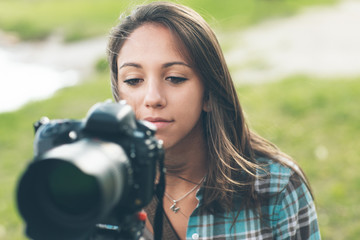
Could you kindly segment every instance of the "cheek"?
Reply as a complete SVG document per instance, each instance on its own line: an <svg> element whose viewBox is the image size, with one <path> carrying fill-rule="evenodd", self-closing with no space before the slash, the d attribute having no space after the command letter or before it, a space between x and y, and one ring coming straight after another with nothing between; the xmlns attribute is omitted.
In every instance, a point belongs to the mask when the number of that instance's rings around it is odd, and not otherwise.
<svg viewBox="0 0 360 240"><path fill-rule="evenodd" d="M197 85L196 87L190 88L180 97L181 101L178 101L184 103L185 107L192 110L190 111L198 112L202 111L203 107L204 100L203 99L203 92L201 87L200 89Z"/></svg>
<svg viewBox="0 0 360 240"><path fill-rule="evenodd" d="M203 95L199 95L199 93L192 93L192 95L189 94L185 96L182 96L181 100L176 101L176 107L178 114L178 118L179 116L184 123L185 124L190 124L188 125L196 124L203 110L203 99L200 97Z"/></svg>
<svg viewBox="0 0 360 240"><path fill-rule="evenodd" d="M132 92L124 90L123 91L119 90L119 96L120 100L125 100L127 104L131 106L135 112L136 114L136 109L139 107L137 106L140 99L140 97L136 94Z"/></svg>

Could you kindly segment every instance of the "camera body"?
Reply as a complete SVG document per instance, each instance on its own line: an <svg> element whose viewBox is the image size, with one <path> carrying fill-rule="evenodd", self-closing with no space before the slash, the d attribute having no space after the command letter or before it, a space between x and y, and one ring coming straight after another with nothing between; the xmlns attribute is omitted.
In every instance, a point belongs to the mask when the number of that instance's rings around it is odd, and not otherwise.
<svg viewBox="0 0 360 240"><path fill-rule="evenodd" d="M27 235L35 240L50 239L88 239L95 232L98 225L125 228L123 222L150 202L154 194L155 184L156 168L163 157L162 141L155 138L156 127L150 123L136 120L131 107L122 102L118 103L105 102L94 105L83 120L49 120L44 118L35 124L34 158L30 163L21 178L18 185L17 198L19 211L27 224Z"/></svg>

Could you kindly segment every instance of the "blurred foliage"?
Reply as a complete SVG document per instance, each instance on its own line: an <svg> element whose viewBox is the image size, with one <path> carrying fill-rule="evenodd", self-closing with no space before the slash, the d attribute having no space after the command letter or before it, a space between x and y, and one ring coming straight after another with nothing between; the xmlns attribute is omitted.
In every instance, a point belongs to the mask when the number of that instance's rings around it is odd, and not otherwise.
<svg viewBox="0 0 360 240"><path fill-rule="evenodd" d="M122 12L140 3L153 1L129 0L19 0L0 0L0 29L9 32L14 33L24 40L33 40L42 39L52 34L63 34L66 41L73 41L94 36L107 34ZM272 17L287 16L295 13L306 6L333 3L338 0L299 0L295 1L291 0L228 0L224 1L212 0L179 0L174 2L182 3L193 8L201 14L215 27L231 29L244 27Z"/></svg>
<svg viewBox="0 0 360 240"><path fill-rule="evenodd" d="M95 70L100 73L102 72L109 71L109 66L108 62L106 58L102 58L98 60L95 65Z"/></svg>

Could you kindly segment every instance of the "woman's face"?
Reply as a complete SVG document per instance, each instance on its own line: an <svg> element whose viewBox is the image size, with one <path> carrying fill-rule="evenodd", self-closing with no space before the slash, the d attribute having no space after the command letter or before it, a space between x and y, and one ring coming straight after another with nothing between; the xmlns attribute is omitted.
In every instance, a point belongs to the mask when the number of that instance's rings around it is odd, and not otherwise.
<svg viewBox="0 0 360 240"><path fill-rule="evenodd" d="M175 38L168 29L160 25L152 24L145 24L135 30L125 42L119 53L117 60L118 68L118 88L120 97L125 100L132 106L138 119L149 121L156 125L157 129L156 137L164 141L164 147L167 149L184 144L189 144L201 134L202 128L200 117L204 107L204 87L202 81L194 70L180 53L177 47L177 42Z"/></svg>

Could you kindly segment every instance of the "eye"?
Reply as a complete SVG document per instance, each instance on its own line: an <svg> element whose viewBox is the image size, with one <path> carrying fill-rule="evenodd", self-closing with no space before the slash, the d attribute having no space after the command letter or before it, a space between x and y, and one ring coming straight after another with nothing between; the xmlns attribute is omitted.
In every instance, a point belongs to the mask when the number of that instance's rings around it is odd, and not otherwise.
<svg viewBox="0 0 360 240"><path fill-rule="evenodd" d="M130 86L135 86L142 82L142 79L138 78L134 78L132 79L127 79L123 81L124 83Z"/></svg>
<svg viewBox="0 0 360 240"><path fill-rule="evenodd" d="M171 76L169 77L168 77L165 79L175 84L179 84L186 81L187 80L189 79L182 77Z"/></svg>

